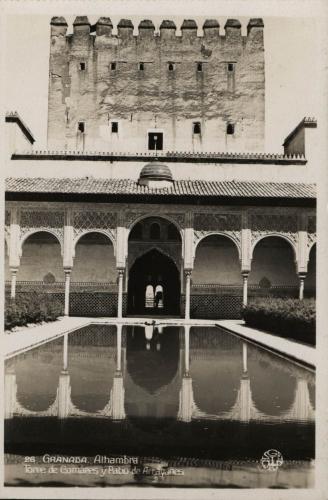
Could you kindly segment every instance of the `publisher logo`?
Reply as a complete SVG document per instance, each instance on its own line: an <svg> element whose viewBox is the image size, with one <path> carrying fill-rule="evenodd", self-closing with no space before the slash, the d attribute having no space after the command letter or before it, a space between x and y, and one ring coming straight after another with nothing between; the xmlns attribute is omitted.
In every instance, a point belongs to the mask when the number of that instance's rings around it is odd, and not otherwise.
<svg viewBox="0 0 328 500"><path fill-rule="evenodd" d="M283 463L284 462L282 454L277 450L273 449L268 449L270 450L265 451L261 459L261 465L263 469L270 471L276 471Z"/></svg>

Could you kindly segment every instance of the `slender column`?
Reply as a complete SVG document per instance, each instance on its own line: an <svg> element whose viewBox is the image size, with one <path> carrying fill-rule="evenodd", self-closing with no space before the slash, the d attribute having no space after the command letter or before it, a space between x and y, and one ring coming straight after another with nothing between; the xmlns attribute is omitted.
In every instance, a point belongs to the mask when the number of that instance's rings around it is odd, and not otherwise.
<svg viewBox="0 0 328 500"><path fill-rule="evenodd" d="M123 377L121 372L116 372L116 373L113 379L113 386L110 394L111 406L111 416L113 420L122 420L126 418L125 408L124 403L125 393L123 381Z"/></svg>
<svg viewBox="0 0 328 500"><path fill-rule="evenodd" d="M243 342L242 347L243 366L243 372L246 373L247 373L247 343L245 342Z"/></svg>
<svg viewBox="0 0 328 500"><path fill-rule="evenodd" d="M64 314L65 316L69 316L69 300L70 288L71 268L66 268L64 269L65 275L65 297Z"/></svg>
<svg viewBox="0 0 328 500"><path fill-rule="evenodd" d="M117 316L118 318L122 318L123 300L123 284L124 270L123 268L119 268L118 271L118 301Z"/></svg>
<svg viewBox="0 0 328 500"><path fill-rule="evenodd" d="M298 219L298 242L297 246L296 259L297 271L299 276L307 273L308 265L308 236L307 232L308 226L308 217L306 212L299 214Z"/></svg>
<svg viewBox="0 0 328 500"><path fill-rule="evenodd" d="M11 299L15 299L16 291L16 282L18 269L20 265L20 258L21 254L20 243L20 226L19 222L20 216L19 210L16 206L11 210L10 229L9 252L9 266L11 270Z"/></svg>
<svg viewBox="0 0 328 500"><path fill-rule="evenodd" d="M59 377L59 383L57 393L58 398L58 402L57 417L60 419L64 419L68 417L70 413L71 407L71 395L70 376L67 370L62 370Z"/></svg>
<svg viewBox="0 0 328 500"><path fill-rule="evenodd" d="M299 273L299 299L302 300L303 300L304 296L304 284L306 276L306 274L304 273Z"/></svg>
<svg viewBox="0 0 328 500"><path fill-rule="evenodd" d="M71 395L70 376L68 370L68 334L66 333L63 337L63 366L59 376L59 382L57 392L58 403L57 414L58 419L64 419L68 417L70 413L71 405Z"/></svg>
<svg viewBox="0 0 328 500"><path fill-rule="evenodd" d="M179 407L177 419L184 422L190 422L193 417L194 399L193 394L192 379L189 375L184 375L182 379L182 383L179 395Z"/></svg>
<svg viewBox="0 0 328 500"><path fill-rule="evenodd" d="M67 371L68 367L68 335L66 332L63 337L63 370L66 371Z"/></svg>
<svg viewBox="0 0 328 500"><path fill-rule="evenodd" d="M185 285L186 283L185 290L185 318L186 320L190 319L190 301L191 281L191 269L185 269Z"/></svg>
<svg viewBox="0 0 328 500"><path fill-rule="evenodd" d="M189 375L190 365L190 326L188 325L184 327L185 333L185 374L186 376Z"/></svg>
<svg viewBox="0 0 328 500"><path fill-rule="evenodd" d="M117 326L117 355L116 368L117 372L121 372L121 368L122 350L122 326L123 325L119 324Z"/></svg>
<svg viewBox="0 0 328 500"><path fill-rule="evenodd" d="M10 293L11 299L15 299L16 291L16 284L18 268L11 268L11 295Z"/></svg>
<svg viewBox="0 0 328 500"><path fill-rule="evenodd" d="M243 282L243 306L247 306L248 296L248 279L249 273L248 271L244 271L242 272Z"/></svg>

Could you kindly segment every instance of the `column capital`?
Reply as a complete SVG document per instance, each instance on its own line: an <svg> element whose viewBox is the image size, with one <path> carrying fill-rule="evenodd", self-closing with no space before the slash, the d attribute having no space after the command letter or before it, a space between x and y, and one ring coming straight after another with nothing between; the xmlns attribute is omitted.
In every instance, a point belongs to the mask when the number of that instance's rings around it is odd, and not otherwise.
<svg viewBox="0 0 328 500"><path fill-rule="evenodd" d="M70 274L72 271L72 266L64 266L64 273L66 274Z"/></svg>
<svg viewBox="0 0 328 500"><path fill-rule="evenodd" d="M245 269L241 271L242 276L244 279L248 278L249 274L250 274L250 270L248 268L247 270Z"/></svg>
<svg viewBox="0 0 328 500"><path fill-rule="evenodd" d="M184 268L184 272L186 276L191 276L193 269L191 268Z"/></svg>
<svg viewBox="0 0 328 500"><path fill-rule="evenodd" d="M123 275L125 271L125 268L123 267L119 267L118 266L117 271L119 275Z"/></svg>

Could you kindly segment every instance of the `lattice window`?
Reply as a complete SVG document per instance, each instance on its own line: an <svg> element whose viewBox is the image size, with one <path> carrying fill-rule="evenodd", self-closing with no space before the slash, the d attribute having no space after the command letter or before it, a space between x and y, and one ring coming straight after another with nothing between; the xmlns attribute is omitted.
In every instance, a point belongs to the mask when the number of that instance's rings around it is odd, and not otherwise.
<svg viewBox="0 0 328 500"><path fill-rule="evenodd" d="M250 218L251 222L252 236L252 244L257 240L263 236L269 235L273 233L281 234L287 237L296 243L297 239L298 223L297 215L293 215L271 214L251 214Z"/></svg>
<svg viewBox="0 0 328 500"><path fill-rule="evenodd" d="M20 221L21 237L32 230L36 230L45 231L50 230L56 234L62 242L63 238L64 224L64 211L48 211L44 210L36 211L33 210L29 211L21 211Z"/></svg>
<svg viewBox="0 0 328 500"><path fill-rule="evenodd" d="M74 212L74 236L76 237L83 233L85 230L96 231L100 229L106 231L113 237L115 233L117 224L117 215L116 213L101 211L85 211L81 212Z"/></svg>
<svg viewBox="0 0 328 500"><path fill-rule="evenodd" d="M201 231L227 231L231 232L236 231L240 231L241 227L241 214L217 214L199 213L194 215L194 229Z"/></svg>
<svg viewBox="0 0 328 500"><path fill-rule="evenodd" d="M236 243L238 247L240 246L241 232L241 214L217 214L199 213L194 215L194 238L195 244L199 240L208 235L215 232L224 233L231 237Z"/></svg>

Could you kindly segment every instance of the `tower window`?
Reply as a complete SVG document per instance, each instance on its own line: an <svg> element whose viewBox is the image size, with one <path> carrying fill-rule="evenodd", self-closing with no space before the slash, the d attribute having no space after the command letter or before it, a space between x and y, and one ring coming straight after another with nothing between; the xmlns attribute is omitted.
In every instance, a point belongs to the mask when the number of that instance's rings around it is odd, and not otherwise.
<svg viewBox="0 0 328 500"><path fill-rule="evenodd" d="M175 70L175 66L174 63L168 63L168 71L173 71Z"/></svg>
<svg viewBox="0 0 328 500"><path fill-rule="evenodd" d="M111 132L114 133L118 133L118 122L111 122Z"/></svg>
<svg viewBox="0 0 328 500"><path fill-rule="evenodd" d="M141 62L139 64L139 69L140 71L144 71L144 64L145 63Z"/></svg>
<svg viewBox="0 0 328 500"><path fill-rule="evenodd" d="M230 123L227 124L227 129L226 131L227 135L233 135L234 133L234 124Z"/></svg>
<svg viewBox="0 0 328 500"><path fill-rule="evenodd" d="M80 62L80 71L85 71L86 69L86 63L84 62Z"/></svg>
<svg viewBox="0 0 328 500"><path fill-rule="evenodd" d="M163 133L155 132L153 133L148 133L148 149L151 150L162 150L163 148Z"/></svg>
<svg viewBox="0 0 328 500"><path fill-rule="evenodd" d="M116 70L116 62L111 62L110 67L111 70Z"/></svg>
<svg viewBox="0 0 328 500"><path fill-rule="evenodd" d="M85 122L78 122L78 131L81 133L85 133Z"/></svg>
<svg viewBox="0 0 328 500"><path fill-rule="evenodd" d="M198 64L197 62L197 72L202 72L203 70L203 65L200 61Z"/></svg>
<svg viewBox="0 0 328 500"><path fill-rule="evenodd" d="M201 123L199 122L194 122L193 125L193 134L201 134Z"/></svg>
<svg viewBox="0 0 328 500"><path fill-rule="evenodd" d="M228 72L233 72L235 68L235 67L234 63L228 63L227 68Z"/></svg>

